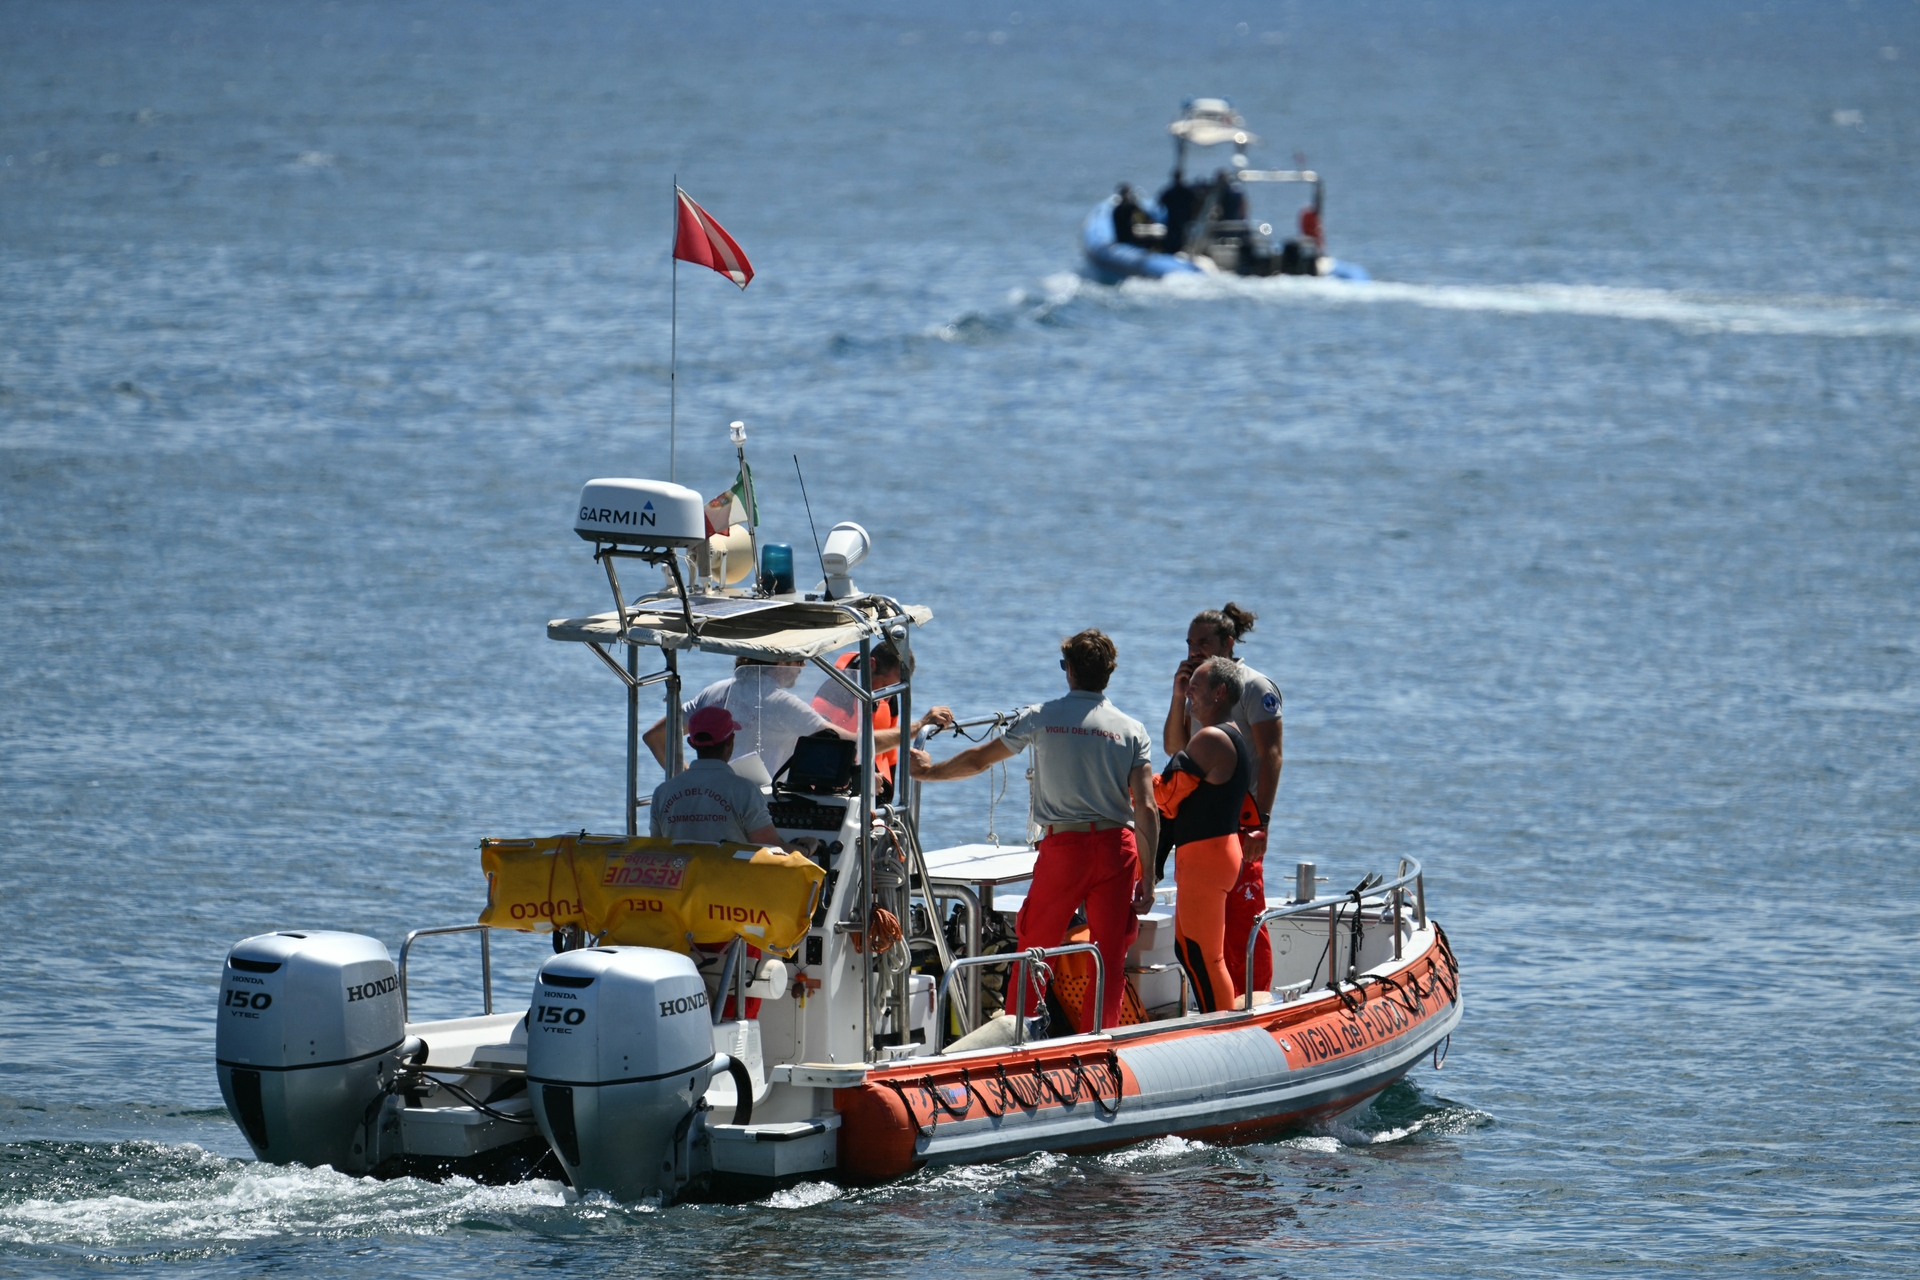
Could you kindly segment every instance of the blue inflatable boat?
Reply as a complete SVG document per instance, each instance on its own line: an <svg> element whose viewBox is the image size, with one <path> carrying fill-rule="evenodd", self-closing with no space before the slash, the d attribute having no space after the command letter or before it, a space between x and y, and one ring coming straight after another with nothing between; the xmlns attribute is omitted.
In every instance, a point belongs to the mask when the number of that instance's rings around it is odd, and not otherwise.
<svg viewBox="0 0 1920 1280"><path fill-rule="evenodd" d="M1225 99L1188 99L1181 116L1168 127L1177 147L1172 179L1154 199L1137 198L1126 184L1090 212L1082 227L1082 245L1092 276L1110 284L1129 277L1161 278L1182 274L1283 275L1320 276L1359 281L1370 278L1364 268L1337 260L1326 252L1323 220L1324 184L1319 174L1310 169L1264 170L1251 168L1245 150L1259 142ZM1263 183L1298 183L1312 187L1312 202L1299 211L1297 233L1275 247L1273 225L1259 221L1250 212L1245 186ZM1204 148L1232 145L1232 167L1217 168L1211 177L1189 182L1185 174L1186 147Z"/></svg>

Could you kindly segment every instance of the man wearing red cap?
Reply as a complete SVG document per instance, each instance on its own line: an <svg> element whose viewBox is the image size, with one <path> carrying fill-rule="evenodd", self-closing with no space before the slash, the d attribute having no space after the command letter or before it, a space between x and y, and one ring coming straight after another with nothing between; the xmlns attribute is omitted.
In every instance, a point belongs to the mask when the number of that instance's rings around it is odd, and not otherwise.
<svg viewBox="0 0 1920 1280"><path fill-rule="evenodd" d="M667 779L654 791L650 812L650 835L669 839L778 846L782 844L759 786L735 773L729 764L739 726L724 706L708 706L695 711L689 719L687 740L697 757L682 774Z"/></svg>
<svg viewBox="0 0 1920 1280"><path fill-rule="evenodd" d="M695 711L689 719L687 740L697 756L682 773L665 781L654 792L650 812L650 835L676 840L741 843L783 847L759 786L735 773L729 765L739 727L724 706L711 706ZM746 951L751 973L757 972L761 951L750 945ZM744 1017L756 1018L762 1001L751 997L745 1003ZM731 994L722 1009L722 1018L738 1017ZM702 951L713 952L719 948L701 946Z"/></svg>

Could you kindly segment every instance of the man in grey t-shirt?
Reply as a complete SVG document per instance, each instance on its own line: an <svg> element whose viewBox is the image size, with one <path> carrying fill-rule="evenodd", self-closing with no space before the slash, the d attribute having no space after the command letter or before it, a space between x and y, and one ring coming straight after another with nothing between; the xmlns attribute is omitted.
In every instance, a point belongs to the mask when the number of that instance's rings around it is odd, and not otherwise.
<svg viewBox="0 0 1920 1280"><path fill-rule="evenodd" d="M1140 840L1151 851L1157 842L1158 814L1152 793L1151 746L1143 724L1116 709L1103 692L1118 661L1113 641L1097 630L1086 630L1061 643L1068 694L1023 710L1003 736L968 749L937 765L925 751L912 751L912 776L927 782L971 777L1031 746L1034 751L1033 816L1043 830L1030 891L1015 923L1019 948L1054 947L1065 941L1074 912L1084 905L1092 940L1100 951L1106 980L1100 1026L1115 1026L1123 997L1126 953L1138 929L1136 913L1152 907L1152 878L1141 875ZM1025 1017L1035 994L1032 983L1012 995L1012 1014ZM1093 988L1089 983L1079 1029L1092 1029Z"/></svg>
<svg viewBox="0 0 1920 1280"><path fill-rule="evenodd" d="M1263 858L1283 764L1282 699L1276 683L1248 665L1234 653L1236 642L1254 628L1255 615L1230 602L1224 609L1203 611L1192 620L1187 633L1187 657L1175 672L1162 745L1170 756L1185 748L1196 727L1190 720L1186 705L1187 683L1193 671L1210 657L1220 656L1237 663L1243 684L1243 694L1232 710L1231 719L1254 752L1256 773L1253 795L1261 817L1261 831L1246 840L1245 851L1255 864Z"/></svg>
<svg viewBox="0 0 1920 1280"><path fill-rule="evenodd" d="M781 841L759 786L735 773L729 765L738 726L723 707L708 707L695 712L689 723L688 741L698 756L683 772L662 782L654 791L650 811L650 835L657 838L723 843L729 842L779 846Z"/></svg>

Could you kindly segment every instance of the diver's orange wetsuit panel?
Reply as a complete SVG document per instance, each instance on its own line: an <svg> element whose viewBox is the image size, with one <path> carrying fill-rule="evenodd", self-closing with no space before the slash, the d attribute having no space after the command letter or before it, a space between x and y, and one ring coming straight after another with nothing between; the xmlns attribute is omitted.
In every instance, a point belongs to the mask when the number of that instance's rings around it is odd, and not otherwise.
<svg viewBox="0 0 1920 1280"><path fill-rule="evenodd" d="M1175 875L1178 889L1175 916L1177 954L1203 1011L1212 1012L1232 1007L1238 994L1224 957L1228 898L1240 875L1242 856L1237 833L1181 844L1175 852Z"/></svg>

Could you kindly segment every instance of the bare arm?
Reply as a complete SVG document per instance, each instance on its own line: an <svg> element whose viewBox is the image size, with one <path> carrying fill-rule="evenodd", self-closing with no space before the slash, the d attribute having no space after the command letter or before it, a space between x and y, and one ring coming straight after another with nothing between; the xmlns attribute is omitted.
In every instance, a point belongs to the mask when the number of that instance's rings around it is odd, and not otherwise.
<svg viewBox="0 0 1920 1280"><path fill-rule="evenodd" d="M1171 703L1163 729L1163 748L1170 755L1186 748L1189 737L1189 726L1186 707L1186 698L1189 679L1201 660L1190 658L1182 662L1174 675Z"/></svg>
<svg viewBox="0 0 1920 1280"><path fill-rule="evenodd" d="M1153 877L1150 868L1159 837L1158 824L1159 815L1153 792L1151 766L1139 765L1130 773L1129 782L1135 825L1136 848L1141 852L1141 872L1134 899L1135 913L1144 913L1153 906Z"/></svg>
<svg viewBox="0 0 1920 1280"><path fill-rule="evenodd" d="M1010 758L1017 753L999 737L988 742L968 748L945 761L936 764L926 751L914 750L909 751L911 776L920 781L939 781L964 779L984 772L993 765ZM1149 782L1149 807L1151 807L1151 790Z"/></svg>
<svg viewBox="0 0 1920 1280"><path fill-rule="evenodd" d="M1254 790L1254 800L1265 820L1265 834L1258 838L1248 840L1246 851L1249 856L1263 858L1266 850L1277 787L1283 764L1282 721L1276 720L1252 725L1252 747L1256 762L1257 772Z"/></svg>
<svg viewBox="0 0 1920 1280"><path fill-rule="evenodd" d="M665 751L665 734L666 720L663 718L657 722L642 735L642 740L648 748L657 762L664 770L667 766Z"/></svg>
<svg viewBox="0 0 1920 1280"><path fill-rule="evenodd" d="M1206 782L1217 785L1225 782L1231 777L1238 762L1237 752L1225 732L1217 727L1205 727L1190 739L1186 748L1188 758L1203 770Z"/></svg>
<svg viewBox="0 0 1920 1280"><path fill-rule="evenodd" d="M1256 802L1263 816L1271 814L1283 763L1283 733L1281 720L1252 725L1252 746L1257 768L1257 777L1254 792Z"/></svg>
<svg viewBox="0 0 1920 1280"><path fill-rule="evenodd" d="M937 706L930 709L916 721L912 728L913 733L930 723L943 728L952 723L954 718L949 707ZM882 753L898 748L902 737L902 730L898 726L874 730L875 753ZM841 730L844 736L857 738L857 734Z"/></svg>

